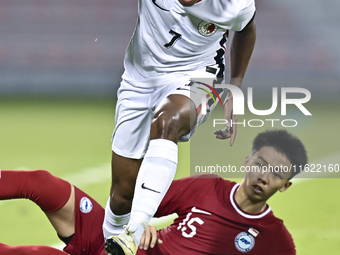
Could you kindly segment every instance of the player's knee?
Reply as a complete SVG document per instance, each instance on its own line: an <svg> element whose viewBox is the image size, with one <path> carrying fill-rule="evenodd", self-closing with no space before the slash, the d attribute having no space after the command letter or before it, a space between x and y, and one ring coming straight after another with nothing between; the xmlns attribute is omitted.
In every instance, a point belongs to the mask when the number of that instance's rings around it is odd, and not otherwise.
<svg viewBox="0 0 340 255"><path fill-rule="evenodd" d="M163 111L154 117L151 127L151 139L163 138L166 139L173 140L173 141L178 139L180 134L179 134L181 129L183 128L183 124L179 115L180 114L174 114L166 112Z"/></svg>

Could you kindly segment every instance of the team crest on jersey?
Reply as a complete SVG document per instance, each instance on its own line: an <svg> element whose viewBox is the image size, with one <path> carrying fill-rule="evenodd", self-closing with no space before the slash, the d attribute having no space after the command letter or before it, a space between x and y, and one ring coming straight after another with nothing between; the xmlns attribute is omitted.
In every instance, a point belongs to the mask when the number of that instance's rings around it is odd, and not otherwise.
<svg viewBox="0 0 340 255"><path fill-rule="evenodd" d="M91 201L86 197L83 197L80 202L80 211L84 213L89 213L92 209L93 206Z"/></svg>
<svg viewBox="0 0 340 255"><path fill-rule="evenodd" d="M254 246L255 245L255 241L254 237L250 234L246 232L242 232L238 234L235 239L235 247L241 252L247 252L251 250Z"/></svg>
<svg viewBox="0 0 340 255"><path fill-rule="evenodd" d="M201 21L198 26L198 30L201 35L206 36L210 36L214 34L217 30L217 26L213 23L205 21Z"/></svg>

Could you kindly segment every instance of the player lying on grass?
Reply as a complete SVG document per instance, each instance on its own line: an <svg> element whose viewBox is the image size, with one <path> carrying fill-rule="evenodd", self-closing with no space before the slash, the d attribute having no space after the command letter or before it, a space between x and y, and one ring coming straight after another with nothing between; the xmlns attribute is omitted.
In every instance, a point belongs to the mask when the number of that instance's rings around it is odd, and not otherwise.
<svg viewBox="0 0 340 255"><path fill-rule="evenodd" d="M166 228L158 231L158 236L164 243L146 251L142 248L148 248L151 240L153 247L157 242L154 228L149 227L141 240L140 248L136 254L142 255L183 254L189 255L194 254L252 254L290 255L296 254L293 240L282 221L274 216L266 202L273 195L278 191L284 192L291 184L291 179L296 173L280 171L259 171L247 174L241 185L212 175L199 175L194 178L185 178L173 181L156 214L157 217L177 213L178 215L173 224ZM100 226L104 216L104 209L90 197L69 183L51 175L45 171L1 171L0 186L0 199L21 198L28 198L37 203L44 211L61 238L67 245L64 250L71 255L81 254L106 254L103 250L104 241ZM307 161L306 152L300 140L284 131L271 131L260 134L255 138L251 155L245 159L244 166L255 167L258 171L270 166L275 167L284 167L292 165L305 165ZM36 246L11 247L0 245L0 254L53 254L66 254L61 251L47 252L39 252L40 249L48 249L48 247Z"/></svg>
<svg viewBox="0 0 340 255"><path fill-rule="evenodd" d="M0 170L0 200L19 198L25 198L31 200L37 204L46 215L56 231L59 237L66 245L64 252L50 247L42 246L9 246L0 243L0 254L12 255L37 255L41 254L48 255L63 255L67 254L78 255L107 255L103 249L104 244L102 232L102 224L104 216L104 209L94 200L86 194L66 181L52 175L48 172L44 170L28 171L20 171Z"/></svg>
<svg viewBox="0 0 340 255"><path fill-rule="evenodd" d="M66 245L63 252L52 247L37 245L11 246L0 243L0 255L64 255L68 254L75 255L107 255L104 249L104 240L102 226L104 215L104 208L98 204L95 200L79 189L66 181L52 175L47 171L43 170L27 171L22 171L0 170L0 200L23 198L29 199L37 204L46 215L56 231L59 237ZM143 236L143 240L142 245L148 247L151 243L153 247L157 242L162 243L157 238L156 229L150 226L146 229L148 240Z"/></svg>
<svg viewBox="0 0 340 255"><path fill-rule="evenodd" d="M158 245L153 249L141 250L137 253L141 255L180 254L190 255L199 254L235 254L278 255L291 255L296 254L294 242L291 236L280 219L276 218L267 204L267 200L278 191L283 192L293 184L290 180L296 173L291 173L289 169L290 165L304 166L307 162L306 150L300 140L284 131L268 131L258 135L254 140L251 155L246 157L243 165L257 171L247 173L241 184L222 179L214 175L200 175L196 178L186 178L173 181L156 214L157 217L174 213L179 214L173 224L158 232L158 237L163 241L163 245ZM271 166L274 171L264 171Z"/></svg>

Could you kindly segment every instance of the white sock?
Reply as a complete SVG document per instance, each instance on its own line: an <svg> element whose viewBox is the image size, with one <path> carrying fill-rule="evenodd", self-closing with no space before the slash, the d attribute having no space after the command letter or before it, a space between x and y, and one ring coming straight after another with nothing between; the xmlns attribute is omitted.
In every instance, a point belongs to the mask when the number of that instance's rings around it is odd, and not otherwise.
<svg viewBox="0 0 340 255"><path fill-rule="evenodd" d="M149 147L143 160L137 177L132 205L131 216L128 226L128 228L135 231L135 236L139 246L140 239L146 226L151 220L169 187L176 173L178 153L178 145L171 141L164 139L156 139L150 141Z"/></svg>
<svg viewBox="0 0 340 255"><path fill-rule="evenodd" d="M105 216L103 224L103 228L104 238L106 239L110 236L115 235L119 235L123 230L123 226L128 224L128 223L130 219L130 213L122 215L115 215L112 211L110 207L110 198L109 198L106 205L105 212Z"/></svg>

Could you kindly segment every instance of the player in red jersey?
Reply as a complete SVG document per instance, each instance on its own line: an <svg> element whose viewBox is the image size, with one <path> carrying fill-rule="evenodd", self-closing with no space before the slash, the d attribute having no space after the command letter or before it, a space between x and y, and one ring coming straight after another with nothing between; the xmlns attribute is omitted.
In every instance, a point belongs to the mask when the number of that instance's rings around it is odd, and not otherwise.
<svg viewBox="0 0 340 255"><path fill-rule="evenodd" d="M11 255L48 255L106 255L104 248L104 240L102 232L102 224L104 217L104 210L96 201L79 189L66 181L52 175L48 172L44 170L28 171L20 171L0 170L0 200L19 198L25 198L33 201L42 209L55 229L59 237L66 245L63 251L45 246L28 245L24 246L10 246L0 243L0 254Z"/></svg>
<svg viewBox="0 0 340 255"><path fill-rule="evenodd" d="M288 189L292 184L290 180L296 173L290 173L291 165L304 166L307 162L306 152L300 140L284 131L272 131L259 134L254 141L251 156L245 158L244 166L257 172L247 173L241 184L222 179L214 175L200 175L195 178L186 178L173 181L155 216L159 217L174 213L179 214L173 224L158 232L158 236L164 243L146 251L139 250L137 255L174 255L183 254L187 255L202 254L241 254L262 255L266 254L275 255L292 255L296 254L294 242L291 236L281 220L275 217L267 203L268 199L278 191L282 192Z"/></svg>
<svg viewBox="0 0 340 255"><path fill-rule="evenodd" d="M296 173L280 171L259 171L252 173L247 173L246 177L241 184L225 180L214 175L199 175L194 178L186 178L174 181L159 207L155 216L159 217L175 213L179 214L173 224L157 232L159 240L163 240L163 244L154 246L158 242L154 227L148 227L142 238L138 255L201 254L252 254L291 255L296 254L293 240L282 221L274 216L266 201L278 191L284 192L291 184L290 180ZM46 214L60 237L67 245L63 251L73 255L83 254L100 255L106 254L103 249L104 242L101 226L104 216L104 209L90 197L75 187L43 170L33 171L2 171L0 173L0 199L27 198L37 203ZM251 156L245 158L244 167L253 167L257 170L276 166L305 165L307 161L306 152L301 142L295 137L284 131L273 131L260 134L255 138ZM49 247L41 246L22 246L12 247L0 243L0 254L38 255L42 254L61 255L66 253ZM155 248L142 250L150 246Z"/></svg>
<svg viewBox="0 0 340 255"><path fill-rule="evenodd" d="M52 175L47 170L24 171L0 170L0 200L17 199L21 198L30 200L37 204L45 214L55 229L59 238L66 244L64 251L59 250L51 247L39 245L30 245L10 246L0 242L0 254L3 255L101 255L107 255L104 249L104 240L102 226L105 211L103 207L97 203L94 199L76 187L66 181ZM147 230L148 240L143 234L143 241L142 246L146 243L153 246L157 243L163 243L158 239L155 227L148 226Z"/></svg>

